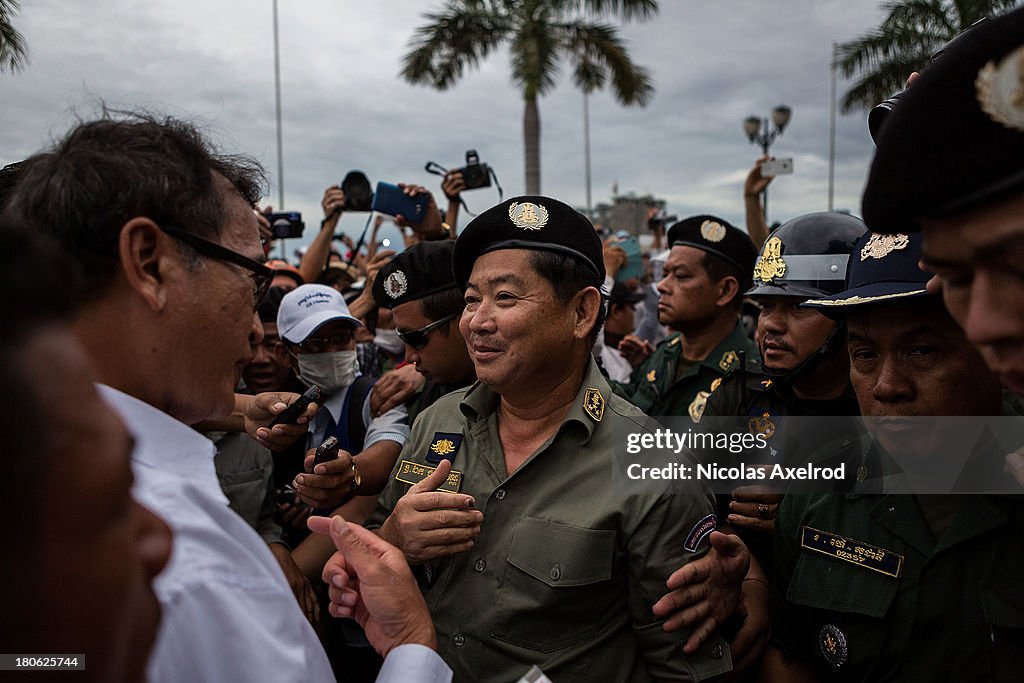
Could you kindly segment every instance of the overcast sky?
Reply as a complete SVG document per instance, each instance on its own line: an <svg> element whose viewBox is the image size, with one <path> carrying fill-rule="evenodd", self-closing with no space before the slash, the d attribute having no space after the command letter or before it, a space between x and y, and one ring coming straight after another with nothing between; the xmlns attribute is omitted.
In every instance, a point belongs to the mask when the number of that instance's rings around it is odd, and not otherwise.
<svg viewBox="0 0 1024 683"><path fill-rule="evenodd" d="M608 201L615 182L621 192L651 193L668 201L670 211L682 217L707 211L742 226L742 181L759 152L742 134L742 120L751 113L764 116L782 102L793 108L792 123L771 149L777 157L794 157L795 174L777 179L770 188L771 221L827 208L831 42L853 39L877 25L883 16L875 0L728 0L724 2L665 0L656 19L622 28L633 58L652 72L658 94L648 108L622 108L605 92L590 98L593 202ZM321 218L319 201L325 187L339 182L349 169L362 169L372 180L419 182L439 194L440 179L422 171L428 159L452 168L462 165L465 149L474 148L495 168L507 197L523 192L522 98L509 81L507 52L498 52L446 93L407 84L398 77L402 53L424 12L441 4L431 0L280 0L285 209L302 210L311 234ZM22 73L0 73L0 165L19 160L49 144L73 123L75 112L88 117L102 101L114 107L148 108L201 121L225 149L254 155L266 165L272 184L270 203L278 204L271 0L143 2L135 0L25 0L15 22L28 42L31 62ZM566 75L553 93L541 99L543 193L581 207L585 204L582 97ZM859 214L859 200L873 148L862 113L838 118L835 206ZM499 201L495 188L465 193L471 209L478 211ZM366 214L343 217L341 229L358 234Z"/></svg>

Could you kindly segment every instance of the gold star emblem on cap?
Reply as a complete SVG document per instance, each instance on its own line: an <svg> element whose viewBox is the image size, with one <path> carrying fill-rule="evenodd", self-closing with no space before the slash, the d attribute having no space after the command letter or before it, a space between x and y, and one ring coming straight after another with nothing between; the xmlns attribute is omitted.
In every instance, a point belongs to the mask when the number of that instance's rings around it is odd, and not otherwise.
<svg viewBox="0 0 1024 683"><path fill-rule="evenodd" d="M430 450L441 456L447 455L455 451L455 445L451 440L445 439L441 439L430 445Z"/></svg>
<svg viewBox="0 0 1024 683"><path fill-rule="evenodd" d="M882 259L894 251L905 249L909 244L909 237L905 234L898 234L886 235L873 233L860 252L861 261L865 261L869 258Z"/></svg>
<svg viewBox="0 0 1024 683"><path fill-rule="evenodd" d="M975 81L976 96L981 108L992 120L1009 128L1024 131L1024 47L1019 47L1001 60L997 66L992 60L980 70Z"/></svg>
<svg viewBox="0 0 1024 683"><path fill-rule="evenodd" d="M600 391L595 388L589 388L585 391L583 404L584 410L591 418L597 422L602 420L605 409L605 401Z"/></svg>
<svg viewBox="0 0 1024 683"><path fill-rule="evenodd" d="M725 227L716 221L706 220L701 224L700 231L702 236L705 240L716 243L722 241L728 232Z"/></svg>
<svg viewBox="0 0 1024 683"><path fill-rule="evenodd" d="M514 202L509 206L508 214L511 221L518 227L528 230L538 230L548 223L549 217L548 211L543 205L526 202L520 203Z"/></svg>
<svg viewBox="0 0 1024 683"><path fill-rule="evenodd" d="M388 275L384 282L384 290L392 299L396 299L406 293L408 286L408 281L406 275L401 270L398 270Z"/></svg>
<svg viewBox="0 0 1024 683"><path fill-rule="evenodd" d="M753 274L755 279L769 284L775 277L781 277L785 274L787 266L781 255L782 242L778 237L772 237L765 243L764 248L754 268Z"/></svg>

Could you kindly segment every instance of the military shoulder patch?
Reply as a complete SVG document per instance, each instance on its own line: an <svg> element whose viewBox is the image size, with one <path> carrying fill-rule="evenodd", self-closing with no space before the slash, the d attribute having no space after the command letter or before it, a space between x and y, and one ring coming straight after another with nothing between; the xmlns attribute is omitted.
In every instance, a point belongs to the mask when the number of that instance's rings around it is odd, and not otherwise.
<svg viewBox="0 0 1024 683"><path fill-rule="evenodd" d="M605 400L599 390L591 387L586 389L584 396L583 405L584 410L594 421L599 422L602 420L606 405Z"/></svg>
<svg viewBox="0 0 1024 683"><path fill-rule="evenodd" d="M422 481L435 471L435 467L430 466L403 459L395 475L395 480L410 484L416 484ZM438 487L438 490L453 493L458 493L461 486L462 473L458 471L452 470L449 475L445 483Z"/></svg>
<svg viewBox="0 0 1024 683"><path fill-rule="evenodd" d="M901 576L905 556L857 540L807 526L802 526L801 547L809 551L819 553L895 578Z"/></svg>
<svg viewBox="0 0 1024 683"><path fill-rule="evenodd" d="M697 522L688 534L684 542L684 549L690 552L696 552L700 544L717 526L717 516L713 513L706 516Z"/></svg>
<svg viewBox="0 0 1024 683"><path fill-rule="evenodd" d="M435 432L433 436L431 444L425 456L427 462L433 464L438 464L443 459L454 460L456 454L463 440L463 435L460 433L449 433Z"/></svg>

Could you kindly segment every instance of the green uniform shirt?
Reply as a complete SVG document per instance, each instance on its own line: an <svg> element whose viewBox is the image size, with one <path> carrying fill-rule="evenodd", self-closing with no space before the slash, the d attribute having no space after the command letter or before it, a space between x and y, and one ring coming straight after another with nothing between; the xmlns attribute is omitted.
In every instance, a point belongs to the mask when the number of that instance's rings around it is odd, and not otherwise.
<svg viewBox="0 0 1024 683"><path fill-rule="evenodd" d="M826 680L859 681L1020 681L1024 641L1024 536L1024 500L1017 496L961 495L955 499L961 506L937 540L915 495L850 494L791 495L784 498L777 521L776 547L777 589L786 602L773 627L776 644L789 655L811 663Z"/></svg>
<svg viewBox="0 0 1024 683"><path fill-rule="evenodd" d="M699 422L714 382L720 379L739 362L739 352L745 352L748 359L760 357L757 347L746 335L742 324L737 322L736 326L708 355L705 359L694 363L677 379L677 370L682 352L681 335L677 334L662 341L646 362L635 370L628 385L613 383L616 392L629 400L647 414L653 416L678 416L689 415L694 422Z"/></svg>
<svg viewBox="0 0 1024 683"><path fill-rule="evenodd" d="M484 515L482 532L472 550L416 567L438 633L439 653L454 670L456 681L512 681L536 664L554 681L596 681L701 680L731 669L728 647L716 634L693 656L682 655L686 632L665 633L650 608L666 592L665 581L673 571L706 552L706 540L692 553L683 546L698 528L709 532L714 523L710 494L629 494L613 478L613 444L628 432L649 432L650 421L631 404L613 395L592 359L576 399L555 435L511 475L507 475L496 416L499 396L480 383L447 395L419 415L379 506L366 525L380 525L411 485L395 477L409 478L409 462L432 464L439 462L437 450L453 461L453 470L461 473L460 491L472 495Z"/></svg>

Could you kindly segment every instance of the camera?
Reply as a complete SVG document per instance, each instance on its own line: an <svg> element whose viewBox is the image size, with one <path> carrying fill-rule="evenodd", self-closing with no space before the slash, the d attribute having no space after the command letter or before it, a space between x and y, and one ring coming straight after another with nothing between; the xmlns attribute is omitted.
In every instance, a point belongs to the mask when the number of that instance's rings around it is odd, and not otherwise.
<svg viewBox="0 0 1024 683"><path fill-rule="evenodd" d="M305 225L302 219L301 212L292 211L290 212L278 212L270 214L267 218L271 225L273 239L285 239L298 238L302 236Z"/></svg>
<svg viewBox="0 0 1024 683"><path fill-rule="evenodd" d="M370 183L366 175L362 171L353 170L348 173L338 186L345 192L345 204L344 209L351 212L358 211L367 212L371 211L371 204L373 196Z"/></svg>
<svg viewBox="0 0 1024 683"><path fill-rule="evenodd" d="M487 187L491 186L491 170L490 166L484 163L480 163L476 150L468 150L466 153L466 166L456 170L462 173L463 178L466 190Z"/></svg>

